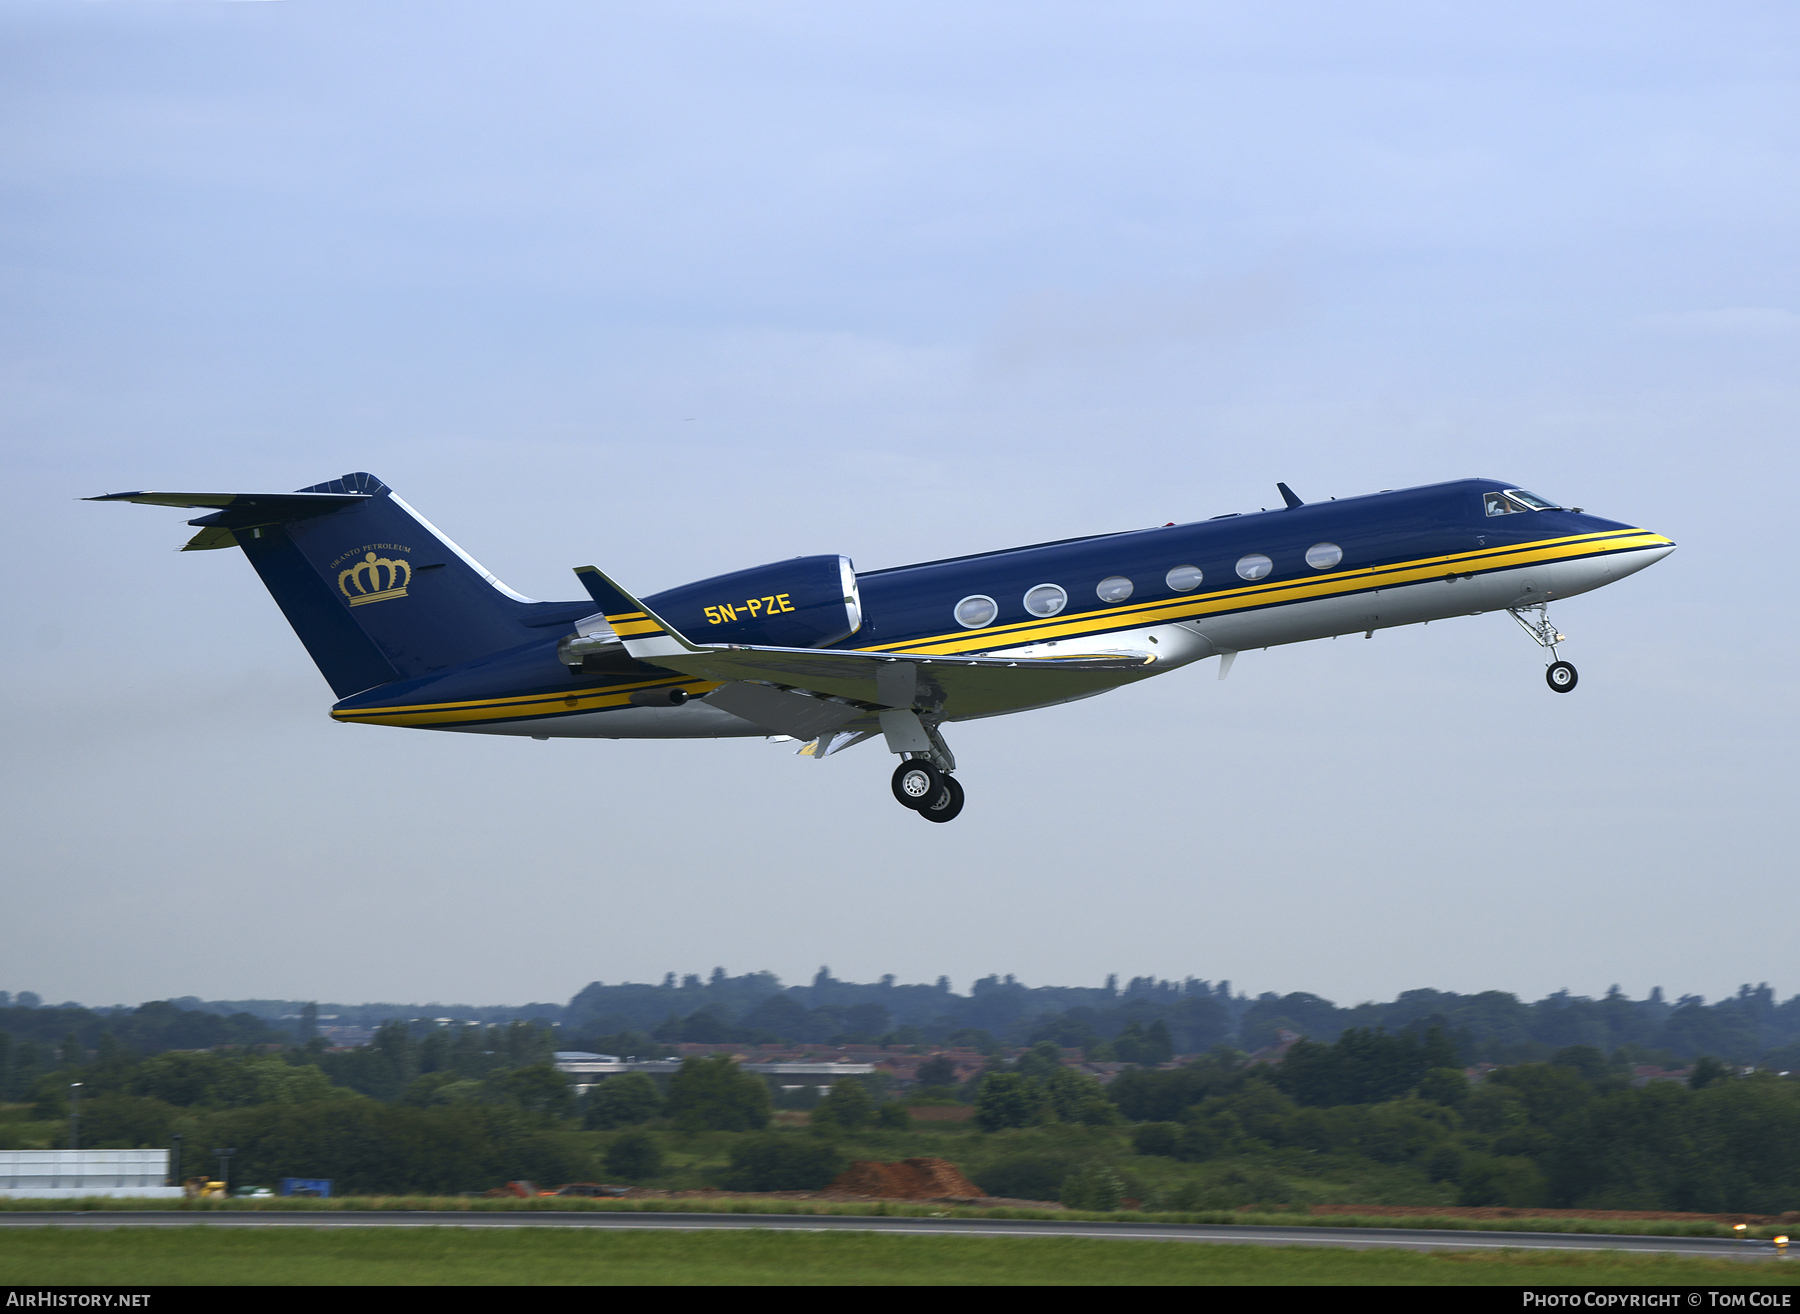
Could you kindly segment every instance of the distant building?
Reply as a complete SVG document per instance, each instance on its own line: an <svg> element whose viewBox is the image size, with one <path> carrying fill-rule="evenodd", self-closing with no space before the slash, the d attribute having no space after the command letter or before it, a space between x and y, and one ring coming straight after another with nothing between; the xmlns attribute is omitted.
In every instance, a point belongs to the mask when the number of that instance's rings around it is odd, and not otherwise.
<svg viewBox="0 0 1800 1314"><path fill-rule="evenodd" d="M0 1151L0 1197L69 1199L100 1196L118 1198L181 1198L181 1186L168 1184L170 1151L164 1149L104 1150L26 1150Z"/></svg>

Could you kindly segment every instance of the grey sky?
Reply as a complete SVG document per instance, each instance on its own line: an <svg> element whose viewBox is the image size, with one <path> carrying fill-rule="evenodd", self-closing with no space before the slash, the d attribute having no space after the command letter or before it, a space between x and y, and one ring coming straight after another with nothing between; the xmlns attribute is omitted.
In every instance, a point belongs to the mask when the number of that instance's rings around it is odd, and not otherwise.
<svg viewBox="0 0 1800 1314"><path fill-rule="evenodd" d="M1415 988L1721 993L1758 979L1792 993L1794 631L1785 539L1795 467L1800 15L1778 4L1155 4L1 3L0 410L11 512L4 525L6 917L0 919L0 987L98 1003L164 997L564 999L582 984L711 969L923 980L1009 971L1034 984L1190 974L1353 1001ZM239 553L179 556L180 514L72 500L126 488L294 488L362 468L375 472L509 584L539 598L580 596L568 567L594 560L642 591L798 553L846 552L863 568L1270 505L1279 478L1310 499L1484 473L1671 535L1682 547L1654 570L1554 610L1583 682L1567 699L1545 689L1537 652L1503 615L1244 656L1222 685L1209 664L1094 701L956 728L969 808L951 827L927 827L891 803L878 744L817 764L765 743L525 742L331 724L329 692Z"/></svg>

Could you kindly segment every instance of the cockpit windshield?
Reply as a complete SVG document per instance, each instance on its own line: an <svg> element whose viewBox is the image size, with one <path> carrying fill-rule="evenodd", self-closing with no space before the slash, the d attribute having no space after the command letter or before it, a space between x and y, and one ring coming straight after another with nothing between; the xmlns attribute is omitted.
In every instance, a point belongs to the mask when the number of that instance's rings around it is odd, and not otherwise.
<svg viewBox="0 0 1800 1314"><path fill-rule="evenodd" d="M1554 509L1562 509L1559 504L1548 501L1533 493L1520 489L1511 489L1504 492L1491 492L1484 494L1484 504L1486 515L1493 516Z"/></svg>

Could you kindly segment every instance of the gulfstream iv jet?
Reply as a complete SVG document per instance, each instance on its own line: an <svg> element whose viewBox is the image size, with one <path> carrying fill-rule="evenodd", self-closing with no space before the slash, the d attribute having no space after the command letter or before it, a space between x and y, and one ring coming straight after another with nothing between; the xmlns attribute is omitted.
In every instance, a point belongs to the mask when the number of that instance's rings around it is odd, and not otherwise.
<svg viewBox="0 0 1800 1314"><path fill-rule="evenodd" d="M1548 687L1563 694L1576 688L1576 668L1560 658L1547 604L1623 579L1673 551L1669 538L1562 506L1500 480L1473 479L1307 504L1281 483L1282 508L861 572L840 554L793 558L638 597L593 565L575 569L587 596L577 601L537 602L508 588L374 476L361 472L289 493L117 493L94 499L206 510L185 550L242 549L338 697L331 716L343 722L546 738L696 738L763 736L793 740L819 760L878 736L899 759L892 794L929 821L949 822L964 806L946 724L1071 702L1217 656L1222 679L1239 651L1504 610L1546 651Z"/></svg>

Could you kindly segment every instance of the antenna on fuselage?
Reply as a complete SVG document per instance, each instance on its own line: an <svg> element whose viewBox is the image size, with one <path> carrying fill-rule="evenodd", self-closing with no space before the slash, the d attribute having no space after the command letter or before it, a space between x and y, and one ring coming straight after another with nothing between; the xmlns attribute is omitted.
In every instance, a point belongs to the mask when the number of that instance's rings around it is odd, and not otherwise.
<svg viewBox="0 0 1800 1314"><path fill-rule="evenodd" d="M1304 505L1303 501L1283 482L1278 482L1277 487L1285 502L1288 509L1293 509Z"/></svg>

